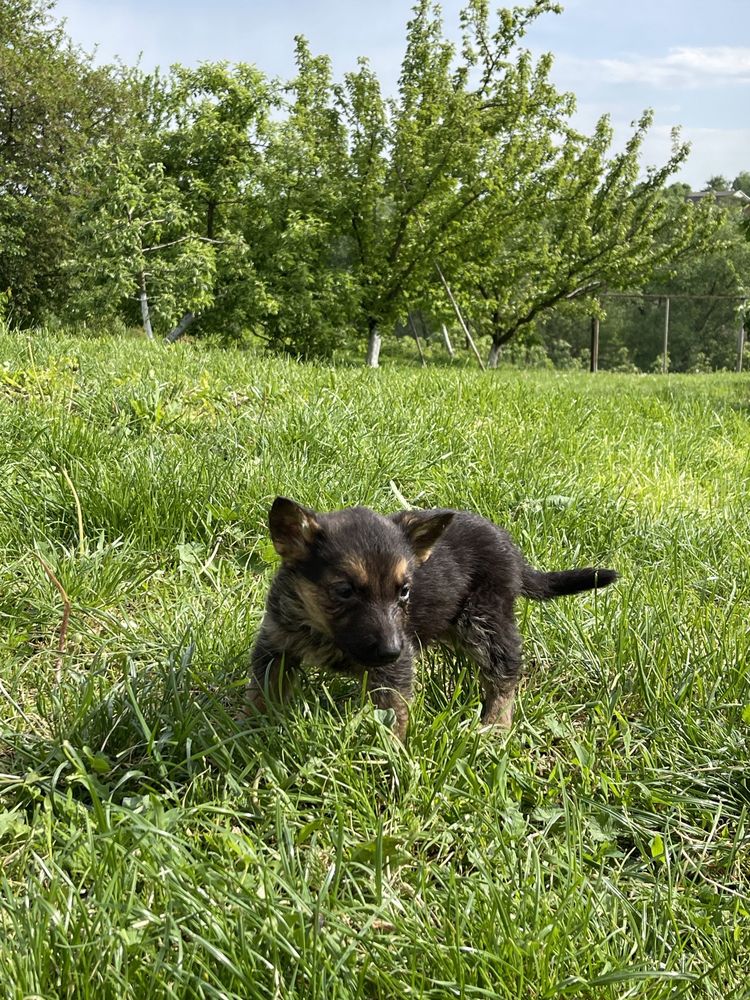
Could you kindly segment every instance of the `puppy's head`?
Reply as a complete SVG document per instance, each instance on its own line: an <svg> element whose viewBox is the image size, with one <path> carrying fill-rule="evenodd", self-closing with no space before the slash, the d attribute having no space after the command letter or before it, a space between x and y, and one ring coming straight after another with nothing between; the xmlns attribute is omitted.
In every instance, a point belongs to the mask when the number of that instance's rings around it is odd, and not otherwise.
<svg viewBox="0 0 750 1000"><path fill-rule="evenodd" d="M269 519L271 538L289 573L290 580L303 607L308 624L331 639L346 657L366 668L383 666L399 659L406 641L405 628L412 574L415 567L429 557L433 546L454 515L449 511L408 511L388 519L364 507L350 508L328 514L319 514L286 498L278 497L271 508Z"/></svg>

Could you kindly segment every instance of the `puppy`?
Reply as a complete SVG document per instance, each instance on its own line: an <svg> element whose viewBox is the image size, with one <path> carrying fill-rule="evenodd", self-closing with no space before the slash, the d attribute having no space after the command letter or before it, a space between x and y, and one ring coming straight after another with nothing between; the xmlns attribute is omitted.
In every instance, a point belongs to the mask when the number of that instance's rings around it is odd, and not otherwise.
<svg viewBox="0 0 750 1000"><path fill-rule="evenodd" d="M529 567L507 532L476 514L445 509L400 511L385 517L361 506L322 514L278 496L269 513L270 537L283 562L270 587L265 616L251 654L250 706L264 712L268 698L285 699L291 675L302 661L363 678L376 706L394 709L398 737L405 739L417 652L434 643L447 643L468 653L478 666L483 692L482 721L509 727L521 663L521 638L513 615L517 596L543 600L606 586L618 578L614 570L587 568L547 573Z"/></svg>

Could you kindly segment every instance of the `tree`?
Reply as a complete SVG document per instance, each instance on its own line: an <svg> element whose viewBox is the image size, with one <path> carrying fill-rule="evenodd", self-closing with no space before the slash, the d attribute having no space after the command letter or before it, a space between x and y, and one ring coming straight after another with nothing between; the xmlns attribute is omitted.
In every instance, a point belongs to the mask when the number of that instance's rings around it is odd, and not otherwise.
<svg viewBox="0 0 750 1000"><path fill-rule="evenodd" d="M643 287L650 295L671 296L669 347L670 369L675 371L732 368L735 364L740 311L743 307L743 297L750 295L750 246L742 231L740 214L727 203L709 206L715 229L709 244L681 258L669 274L660 275ZM634 359L641 368L651 368L659 348L664 321L664 300L646 302L640 315L631 307L619 320L624 342L628 344Z"/></svg>
<svg viewBox="0 0 750 1000"><path fill-rule="evenodd" d="M640 180L640 152L653 116L645 112L621 154L611 155L612 130L607 117L602 117L590 138L577 133L568 122L574 108L573 96L557 93L548 79L552 61L548 55L534 62L528 51L514 51L526 25L517 12L503 12L498 28L491 32L486 3L472 2L465 16L468 37L465 46L479 67L483 101L498 112L484 132L485 140L481 158L468 167L491 181L457 235L450 271L467 301L474 302L472 312L478 326L492 337L490 363L495 365L502 345L559 303L584 298L592 299L603 287L628 288L638 284L691 247L701 236L705 214L682 200L677 203L663 199L664 184L686 158L689 149L675 138L669 161ZM472 175L463 183L477 184ZM524 12L526 19L538 9Z"/></svg>
<svg viewBox="0 0 750 1000"><path fill-rule="evenodd" d="M441 21L436 8L426 0L416 4L407 32L407 44L400 77L398 98L389 101L383 98L377 79L366 61L361 59L357 71L347 75L339 94L340 108L349 128L351 146L345 182L348 205L348 234L354 253L354 272L359 286L362 315L369 339L368 363L377 367L381 329L391 326L408 307L409 296L432 274L442 235L460 218L463 198L458 192L456 173L467 135L471 132L467 118L467 96L463 80L452 75L453 46L443 39Z"/></svg>
<svg viewBox="0 0 750 1000"><path fill-rule="evenodd" d="M262 311L263 289L258 287L250 250L239 228L238 209L259 160L258 133L265 125L271 95L261 75L250 66L203 65L195 71L177 67L167 79L134 71L128 78L129 108L128 125L114 143L104 142L90 148L79 173L80 190L76 217L80 239L68 264L77 291L71 304L77 315L101 317L116 314L130 316L134 302L140 302L141 320L147 336L152 336L152 320L156 320L173 342L200 316L204 327L231 325L239 311L242 324L250 324Z"/></svg>
<svg viewBox="0 0 750 1000"><path fill-rule="evenodd" d="M69 201L76 166L84 151L108 132L119 111L120 91L116 73L108 68L94 68L89 59L69 44L62 30L51 18L52 3L41 0L5 0L0 9L0 258L0 288L12 290L12 319L23 326L39 321L66 301L67 291L63 262L73 236L70 225Z"/></svg>
<svg viewBox="0 0 750 1000"><path fill-rule="evenodd" d="M275 100L274 89L259 70L247 64L206 63L193 70L175 66L169 95L170 125L165 135L165 172L176 181L192 224L191 235L214 250L215 281L208 302L199 317L204 330L236 331L255 325L266 309L266 292L255 268L252 246L243 232L242 208L250 191L256 186L268 139L269 116ZM166 338L174 342L198 316L186 301L180 322Z"/></svg>
<svg viewBox="0 0 750 1000"><path fill-rule="evenodd" d="M379 84L366 61L361 60L357 71L346 76L339 100L351 134L351 152L346 180L350 210L351 239L355 250L355 271L361 292L362 313L369 336L368 362L376 366L380 339L378 330L392 325L419 298L428 306L438 284L440 261L451 255L463 268L468 245L462 234L473 211L474 217L495 186L496 178L488 167L491 153L488 141L504 121L508 108L500 95L490 93L490 83L528 23L543 12L557 9L556 5L541 0L528 8L507 12L483 68L491 76L476 85L472 76L479 58L466 44L463 62L457 62L455 47L444 38L439 8L428 0L419 0L408 26L406 51L402 64L398 97L390 102L382 97ZM484 17L486 4L472 0L464 14L465 24L472 25Z"/></svg>
<svg viewBox="0 0 750 1000"><path fill-rule="evenodd" d="M271 347L306 356L331 353L357 321L358 298L346 228L345 174L348 154L348 133L335 105L335 91L328 57L313 57L305 39L296 38L297 75L285 88L285 117L269 129L269 140L256 187L249 192L245 202L245 234L253 249L253 258L269 297L261 334Z"/></svg>
<svg viewBox="0 0 750 1000"><path fill-rule="evenodd" d="M732 183L731 188L732 191L741 191L750 197L750 171L741 171L735 178Z"/></svg>
<svg viewBox="0 0 750 1000"><path fill-rule="evenodd" d="M174 179L166 176L163 163L150 161L141 145L124 143L113 149L108 143L96 149L86 158L87 194L77 214L78 237L73 254L66 263L71 277L71 292L66 310L74 317L102 322L115 317L132 319L136 300L139 304L141 321L148 339L153 338L152 322L172 325L178 310L188 307L195 312L211 304L215 273L215 257L212 247L195 235Z"/></svg>
<svg viewBox="0 0 750 1000"><path fill-rule="evenodd" d="M714 175L707 180L705 190L715 192L725 192L730 190L730 184L726 177L722 175Z"/></svg>
<svg viewBox="0 0 750 1000"><path fill-rule="evenodd" d="M687 147L676 140L669 162L640 179L640 153L652 116L645 112L622 153L611 154L612 129L604 117L590 138L577 133L569 124L575 105L572 95L559 93L550 82L551 56L534 59L520 44L530 24L542 14L559 11L557 5L541 0L527 7L501 11L493 24L487 0L470 0L462 14L463 38L461 58L444 38L438 9L427 0L420 0L410 20L397 100L385 101L366 61L345 78L340 101L352 137L347 182L355 267L370 344L370 363L377 364L378 329L391 325L414 303L435 312L434 298L443 299L436 271L439 266L470 305L474 321L493 336L493 362L502 344L558 302L586 296L607 285L623 287L640 282L698 238L696 226L701 213L682 203L665 205L660 198L666 181L687 156Z"/></svg>

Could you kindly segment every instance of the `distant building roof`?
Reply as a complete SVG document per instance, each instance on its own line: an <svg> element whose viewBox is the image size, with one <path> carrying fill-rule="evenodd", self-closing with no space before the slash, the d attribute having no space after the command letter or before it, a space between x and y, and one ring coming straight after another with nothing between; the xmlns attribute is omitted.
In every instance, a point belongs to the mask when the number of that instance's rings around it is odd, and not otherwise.
<svg viewBox="0 0 750 1000"><path fill-rule="evenodd" d="M707 189L699 192L691 192L686 196L688 201L697 202L707 197L711 197L718 201L726 201L731 200L745 207L750 205L750 197L741 190L732 190L716 191Z"/></svg>

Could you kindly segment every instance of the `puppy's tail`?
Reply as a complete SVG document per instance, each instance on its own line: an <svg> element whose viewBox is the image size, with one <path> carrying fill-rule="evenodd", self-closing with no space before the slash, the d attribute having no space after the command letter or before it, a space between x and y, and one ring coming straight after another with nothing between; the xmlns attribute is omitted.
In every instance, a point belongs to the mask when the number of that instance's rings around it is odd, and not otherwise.
<svg viewBox="0 0 750 1000"><path fill-rule="evenodd" d="M527 565L523 570L521 595L536 600L546 600L566 595L571 595L588 590L601 588L610 584L618 578L616 571L609 569L599 569L591 567L555 572L540 572Z"/></svg>

